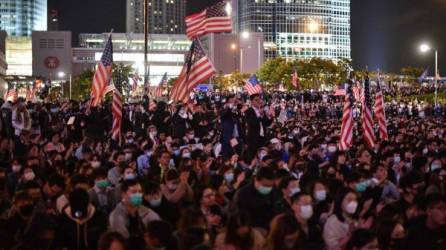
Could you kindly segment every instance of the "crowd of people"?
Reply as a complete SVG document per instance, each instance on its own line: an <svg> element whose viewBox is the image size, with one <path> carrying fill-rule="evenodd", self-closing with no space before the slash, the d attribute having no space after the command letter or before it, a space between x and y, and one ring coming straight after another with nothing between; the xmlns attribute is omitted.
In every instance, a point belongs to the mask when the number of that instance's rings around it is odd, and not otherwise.
<svg viewBox="0 0 446 250"><path fill-rule="evenodd" d="M217 93L197 93L189 104L147 101L124 105L121 142L111 141L109 135L112 123L110 102L98 107L89 107L87 102L68 101L52 103L27 103L22 100L1 103L0 144L0 249L69 249L90 250L162 249L273 250L304 249L353 250L446 249L446 116L444 107L420 102L389 102L386 109L389 141L377 141L375 148L368 148L363 141L360 123L360 107L355 107L354 145L348 152L339 152L338 146L344 98L316 91L303 93L275 93L260 95Z"/></svg>

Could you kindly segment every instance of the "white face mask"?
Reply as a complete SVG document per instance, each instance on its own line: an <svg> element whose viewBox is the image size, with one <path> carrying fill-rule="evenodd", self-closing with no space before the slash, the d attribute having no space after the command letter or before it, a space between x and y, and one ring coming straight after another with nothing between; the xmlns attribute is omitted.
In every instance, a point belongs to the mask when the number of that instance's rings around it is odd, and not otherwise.
<svg viewBox="0 0 446 250"><path fill-rule="evenodd" d="M34 172L28 172L24 174L24 176L25 180L30 181L34 180L35 176Z"/></svg>
<svg viewBox="0 0 446 250"><path fill-rule="evenodd" d="M336 146L328 146L328 152L331 153L335 153L337 149Z"/></svg>
<svg viewBox="0 0 446 250"><path fill-rule="evenodd" d="M92 168L96 168L100 167L100 163L101 165L100 161L91 161L90 164Z"/></svg>
<svg viewBox="0 0 446 250"><path fill-rule="evenodd" d="M296 188L293 188L290 190L289 197L291 197L295 194L300 192L301 191L299 187L294 187Z"/></svg>
<svg viewBox="0 0 446 250"><path fill-rule="evenodd" d="M125 160L128 161L132 158L132 153L125 153Z"/></svg>
<svg viewBox="0 0 446 250"><path fill-rule="evenodd" d="M358 205L357 201L352 201L348 203L345 208L346 213L350 214L354 214L355 213L358 206Z"/></svg>
<svg viewBox="0 0 446 250"><path fill-rule="evenodd" d="M191 153L183 153L182 156L182 158L190 158L191 157Z"/></svg>
<svg viewBox="0 0 446 250"><path fill-rule="evenodd" d="M318 190L320 191L315 191L315 195L314 195L316 200L319 201L324 201L326 199L327 193L325 190Z"/></svg>
<svg viewBox="0 0 446 250"><path fill-rule="evenodd" d="M18 173L20 171L21 167L21 165L14 165L12 166L12 170L14 173Z"/></svg>
<svg viewBox="0 0 446 250"><path fill-rule="evenodd" d="M135 179L136 176L132 173L128 173L124 175L124 180L130 180Z"/></svg>
<svg viewBox="0 0 446 250"><path fill-rule="evenodd" d="M313 209L311 205L303 205L305 206L300 206L300 216L305 220L307 220L311 218L313 214Z"/></svg>

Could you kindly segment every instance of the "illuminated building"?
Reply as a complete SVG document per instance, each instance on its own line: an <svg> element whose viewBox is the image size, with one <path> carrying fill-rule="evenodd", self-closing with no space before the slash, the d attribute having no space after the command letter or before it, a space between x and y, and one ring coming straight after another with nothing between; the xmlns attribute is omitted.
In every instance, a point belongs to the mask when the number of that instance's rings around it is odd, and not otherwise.
<svg viewBox="0 0 446 250"><path fill-rule="evenodd" d="M238 32L248 31L253 32L263 32L265 37L265 54L266 58L272 58L279 56L289 59L298 59L316 57L328 59L351 58L350 33L350 0L233 0L233 10L237 13L234 19L236 30Z"/></svg>
<svg viewBox="0 0 446 250"><path fill-rule="evenodd" d="M31 36L32 31L42 31L47 30L47 0L0 0L0 29L7 32L9 36Z"/></svg>
<svg viewBox="0 0 446 250"><path fill-rule="evenodd" d="M148 27L151 34L185 34L185 25L184 21L186 10L186 0L150 0L148 8L149 23ZM144 16L143 12L144 8L144 0L127 0L126 7L126 29L127 33L144 33Z"/></svg>

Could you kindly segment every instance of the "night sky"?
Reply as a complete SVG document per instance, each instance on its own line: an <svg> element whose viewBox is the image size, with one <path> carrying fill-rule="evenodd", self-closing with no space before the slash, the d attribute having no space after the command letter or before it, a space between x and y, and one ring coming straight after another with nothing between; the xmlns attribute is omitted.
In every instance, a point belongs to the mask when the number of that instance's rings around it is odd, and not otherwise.
<svg viewBox="0 0 446 250"><path fill-rule="evenodd" d="M422 41L426 41L439 50L439 59L440 73L445 72L441 75L446 75L446 47L442 44L446 43L446 33L444 27L446 20L446 0L352 0L352 55L355 68L364 68L366 64L372 70L378 67L387 71L398 72L401 67L410 65L424 67L429 65L433 70L434 58L434 53L423 55L416 50ZM91 33L108 32L112 28L117 32L125 32L125 0L49 0L49 7L59 9L59 30L72 30L74 37L79 33ZM195 0L192 4L194 9L199 8L204 0Z"/></svg>

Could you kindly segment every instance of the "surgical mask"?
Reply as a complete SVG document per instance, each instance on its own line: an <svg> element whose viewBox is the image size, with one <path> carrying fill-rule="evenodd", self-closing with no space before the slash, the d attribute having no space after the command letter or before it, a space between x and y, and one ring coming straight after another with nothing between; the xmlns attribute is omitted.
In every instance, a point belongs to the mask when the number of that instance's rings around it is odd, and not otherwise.
<svg viewBox="0 0 446 250"><path fill-rule="evenodd" d="M34 180L35 176L34 172L28 172L24 174L24 176L25 180L30 181Z"/></svg>
<svg viewBox="0 0 446 250"><path fill-rule="evenodd" d="M226 173L225 175L224 173L224 177L226 181L226 182L231 183L234 179L234 173Z"/></svg>
<svg viewBox="0 0 446 250"><path fill-rule="evenodd" d="M297 188L293 188L290 190L289 197L291 197L297 193L299 193L301 191L299 187L295 187Z"/></svg>
<svg viewBox="0 0 446 250"><path fill-rule="evenodd" d="M101 164L100 161L91 161L90 164L92 168L96 168L100 167Z"/></svg>
<svg viewBox="0 0 446 250"><path fill-rule="evenodd" d="M104 179L105 180L100 180L95 182L95 185L100 188L104 188L108 187L109 183L108 180Z"/></svg>
<svg viewBox="0 0 446 250"><path fill-rule="evenodd" d="M395 156L394 159L394 163L399 163L401 160L400 156Z"/></svg>
<svg viewBox="0 0 446 250"><path fill-rule="evenodd" d="M162 199L160 198L158 199L153 199L149 200L149 204L153 207L157 207L160 206L160 205L162 201Z"/></svg>
<svg viewBox="0 0 446 250"><path fill-rule="evenodd" d="M315 191L315 194L314 195L316 200L319 201L324 201L326 199L327 193L325 190L318 190L320 191Z"/></svg>
<svg viewBox="0 0 446 250"><path fill-rule="evenodd" d="M348 203L345 208L345 212L349 214L354 214L356 212L358 205L358 203L356 201L352 201Z"/></svg>
<svg viewBox="0 0 446 250"><path fill-rule="evenodd" d="M134 141L134 139L128 139L125 141L129 144L132 144Z"/></svg>
<svg viewBox="0 0 446 250"><path fill-rule="evenodd" d="M190 158L191 157L191 153L183 153L182 156L182 158Z"/></svg>
<svg viewBox="0 0 446 250"><path fill-rule="evenodd" d="M167 186L169 190L173 191L177 189L178 185L179 184L174 184L168 183Z"/></svg>
<svg viewBox="0 0 446 250"><path fill-rule="evenodd" d="M132 153L125 153L125 160L128 161L132 158Z"/></svg>
<svg viewBox="0 0 446 250"><path fill-rule="evenodd" d="M155 131L153 131L148 134L152 137L155 137L157 134L157 132Z"/></svg>
<svg viewBox="0 0 446 250"><path fill-rule="evenodd" d="M267 153L263 151L259 153L259 159L262 160L267 154Z"/></svg>
<svg viewBox="0 0 446 250"><path fill-rule="evenodd" d="M425 155L428 153L428 149L426 148L424 148L422 152L424 156Z"/></svg>
<svg viewBox="0 0 446 250"><path fill-rule="evenodd" d="M261 186L257 188L258 192L262 194L263 195L267 195L272 191L272 187L269 187Z"/></svg>
<svg viewBox="0 0 446 250"><path fill-rule="evenodd" d="M440 164L432 164L431 167L431 171L436 171L434 170L441 169L442 168Z"/></svg>
<svg viewBox="0 0 446 250"><path fill-rule="evenodd" d="M12 170L15 174L16 173L20 172L21 166L22 165L14 165L12 166Z"/></svg>
<svg viewBox="0 0 446 250"><path fill-rule="evenodd" d="M356 191L362 193L363 191L364 193L367 188L367 184L364 182L359 182L361 183L357 183L355 187Z"/></svg>
<svg viewBox="0 0 446 250"><path fill-rule="evenodd" d="M174 153L175 156L179 156L180 154L180 150L178 149L179 150L175 150Z"/></svg>
<svg viewBox="0 0 446 250"><path fill-rule="evenodd" d="M328 152L331 153L335 153L337 149L336 146L328 146Z"/></svg>
<svg viewBox="0 0 446 250"><path fill-rule="evenodd" d="M300 206L300 213L301 217L305 220L307 220L312 217L313 213L313 209L311 205L303 205L305 206Z"/></svg>
<svg viewBox="0 0 446 250"><path fill-rule="evenodd" d="M131 180L136 178L135 174L131 173L127 174L124 175L124 180Z"/></svg>
<svg viewBox="0 0 446 250"><path fill-rule="evenodd" d="M193 134L188 134L187 137L189 140L193 140L195 137L195 135Z"/></svg>
<svg viewBox="0 0 446 250"><path fill-rule="evenodd" d="M282 149L282 145L280 144L276 144L274 147L276 150L281 151Z"/></svg>
<svg viewBox="0 0 446 250"><path fill-rule="evenodd" d="M142 193L134 193L136 194L131 194L130 197L130 203L134 206L140 206L142 204L143 198L141 197L143 197Z"/></svg>

